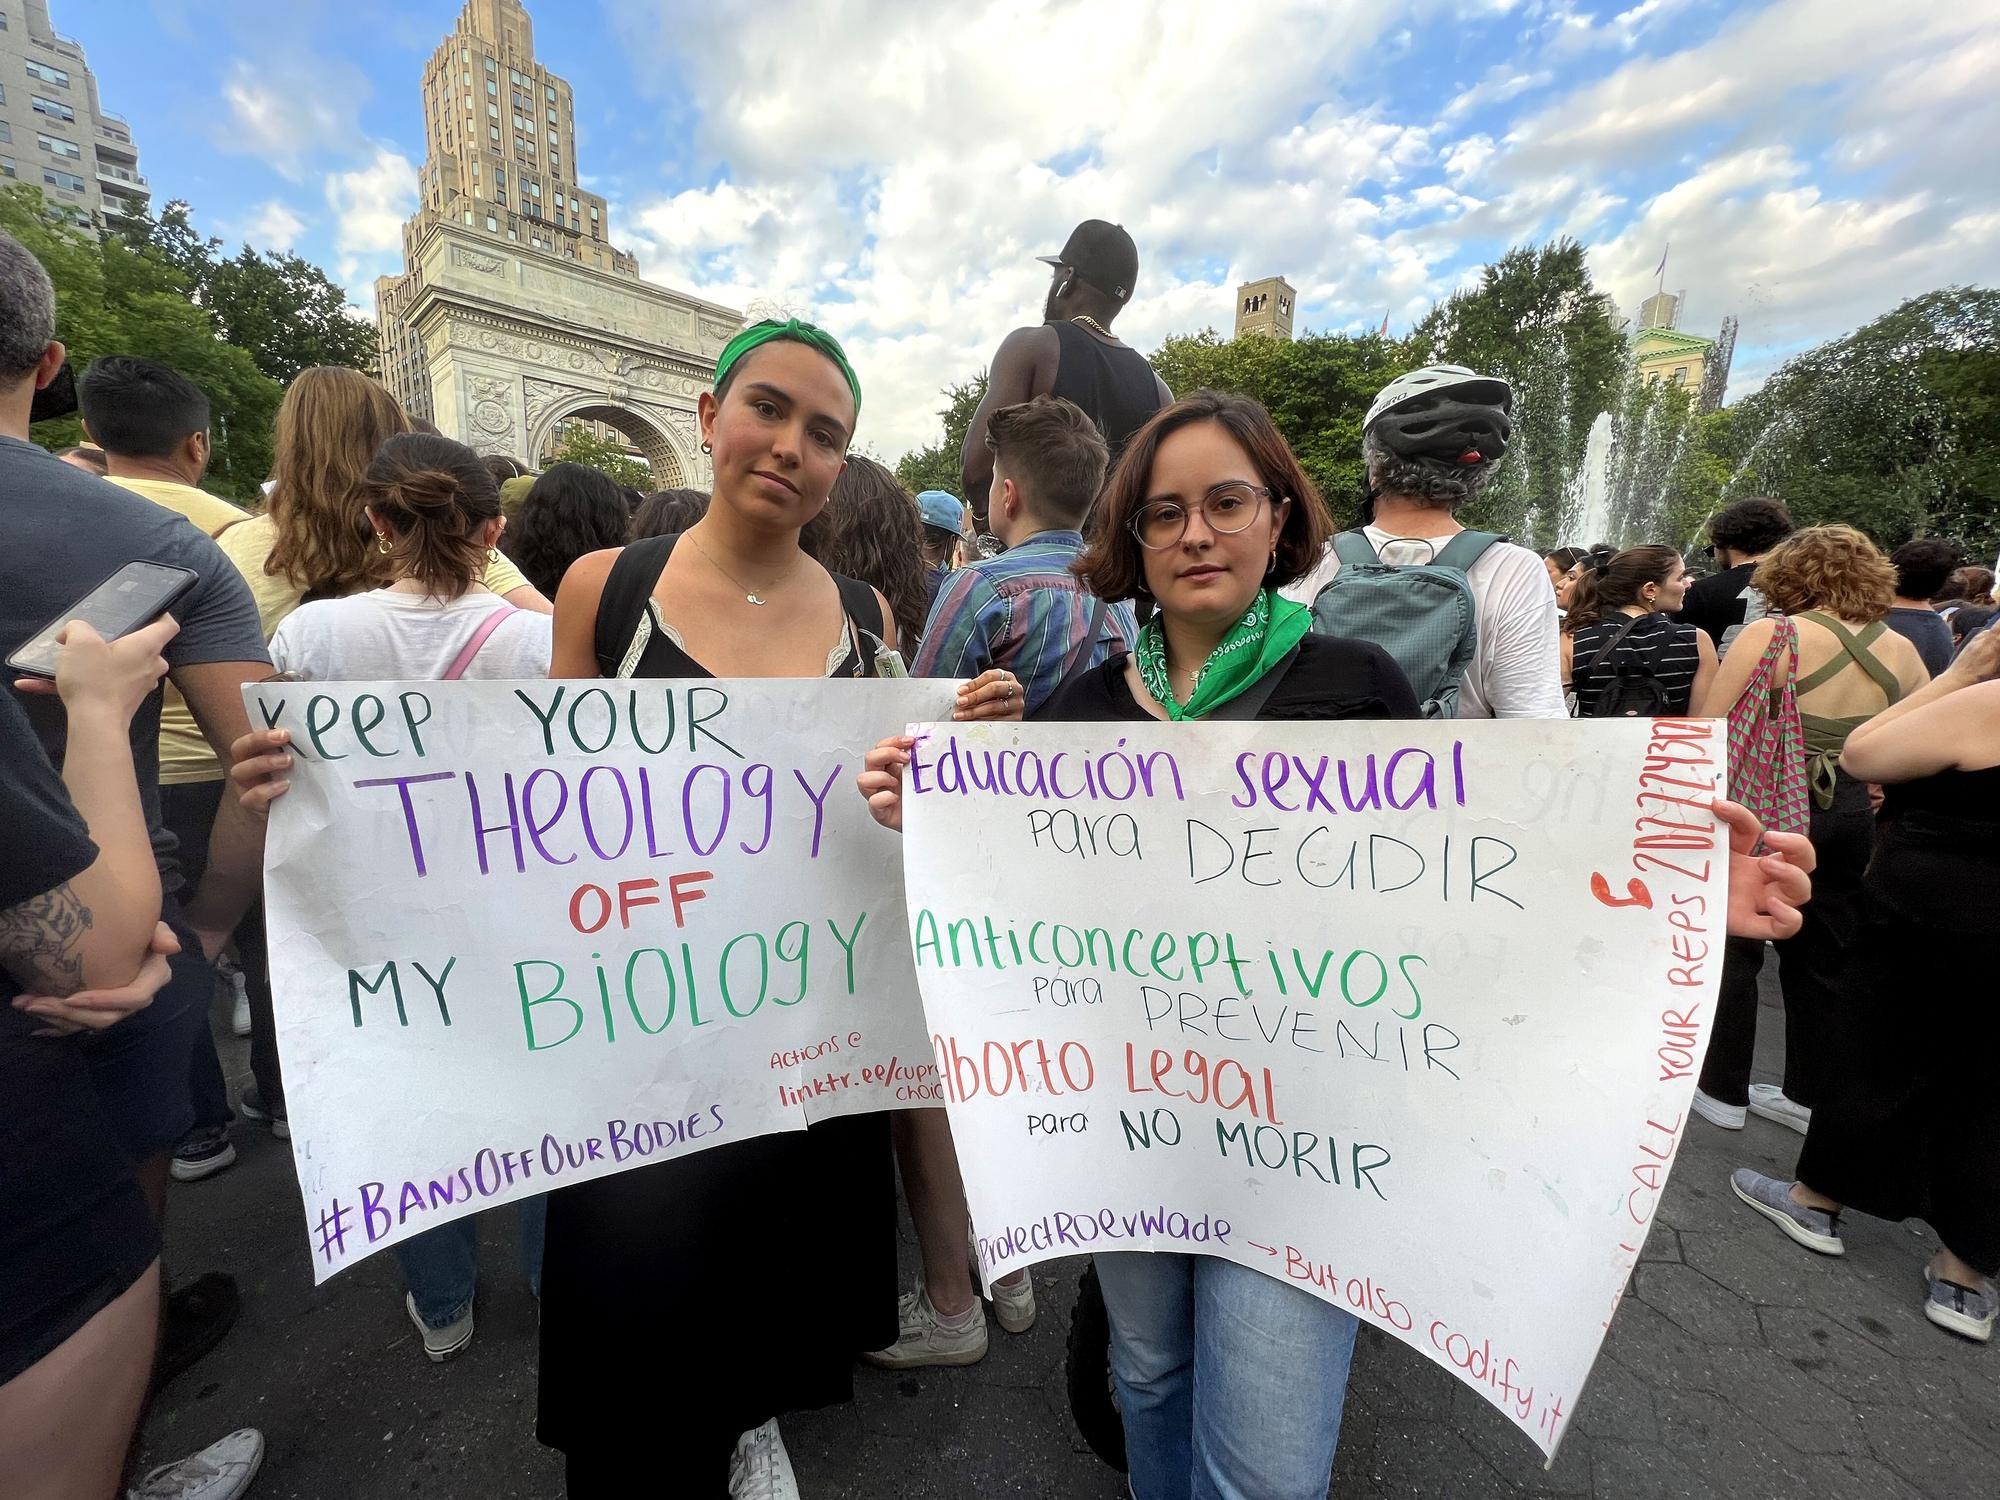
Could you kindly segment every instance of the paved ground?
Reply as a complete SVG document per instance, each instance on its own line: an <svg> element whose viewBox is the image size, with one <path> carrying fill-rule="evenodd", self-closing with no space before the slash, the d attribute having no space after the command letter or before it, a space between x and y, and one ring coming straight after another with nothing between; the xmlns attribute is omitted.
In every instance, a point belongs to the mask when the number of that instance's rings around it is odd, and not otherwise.
<svg viewBox="0 0 2000 1500"><path fill-rule="evenodd" d="M1789 1171L1800 1138L1755 1118L1740 1137L1694 1122L1639 1270L1553 1471L1492 1409L1427 1361L1370 1329L1363 1332L1331 1494L1338 1500L1479 1500L1492 1496L1590 1496L1600 1500L1993 1500L2000 1492L2000 1352L1969 1345L1936 1331L1922 1318L1919 1270L1935 1243L1919 1226L1853 1220L1844 1261L1799 1251L1729 1196L1726 1174L1735 1164ZM425 1362L403 1314L393 1259L382 1255L314 1290L288 1149L253 1127L239 1126L240 1165L211 1181L174 1189L168 1244L169 1276L223 1267L240 1278L246 1310L233 1335L164 1394L148 1426L148 1463L175 1457L240 1424L261 1426L270 1444L258 1500L380 1500L408 1496L477 1500L560 1496L560 1465L532 1440L535 1306L514 1265L509 1214L489 1215L476 1345L444 1367ZM897 1376L861 1370L852 1407L788 1418L783 1427L808 1500L1009 1495L1112 1500L1121 1485L1075 1435L1062 1389L1063 1345L1079 1262L1037 1271L1044 1312L1031 1334L1011 1339L993 1327L994 1352L977 1368ZM805 1265L773 1267L772 1292L808 1302L818 1293ZM1780 1020L1767 995L1761 1064L1775 1064ZM615 1378L642 1378L649 1352L635 1350ZM248 1072L242 1043L228 1042L224 1061L237 1074ZM671 1455L663 1455L662 1495L672 1494Z"/></svg>

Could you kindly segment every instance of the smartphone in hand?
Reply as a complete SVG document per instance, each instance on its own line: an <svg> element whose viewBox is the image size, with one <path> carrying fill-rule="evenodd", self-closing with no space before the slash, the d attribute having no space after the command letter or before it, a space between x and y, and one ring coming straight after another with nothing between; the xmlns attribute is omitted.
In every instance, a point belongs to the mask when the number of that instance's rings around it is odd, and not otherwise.
<svg viewBox="0 0 2000 1500"><path fill-rule="evenodd" d="M198 574L190 569L141 560L126 564L43 627L21 647L6 658L6 665L20 675L54 679L59 648L57 636L73 620L83 620L107 640L115 640L152 622L178 602L198 582Z"/></svg>

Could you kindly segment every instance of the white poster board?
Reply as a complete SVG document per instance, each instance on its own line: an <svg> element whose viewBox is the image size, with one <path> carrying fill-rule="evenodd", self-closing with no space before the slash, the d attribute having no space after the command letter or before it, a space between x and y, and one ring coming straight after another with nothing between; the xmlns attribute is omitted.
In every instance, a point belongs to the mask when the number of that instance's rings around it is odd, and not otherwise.
<svg viewBox="0 0 2000 1500"><path fill-rule="evenodd" d="M993 1277L1050 1257L1105 1250L1193 1251L1252 1266L1382 1326L1470 1384L1553 1454L1641 1247L1677 1148L1712 1016L1726 917L1727 841L1705 806L1727 763L1720 720L1567 722L930 725L905 778L906 863L913 948L986 1275Z"/></svg>
<svg viewBox="0 0 2000 1500"><path fill-rule="evenodd" d="M956 685L946 681L275 683L245 688L252 724L289 728L297 763L271 817L265 860L271 968L290 1127L318 1280L413 1233L515 1198L822 1118L932 1099L937 1087L910 964L897 837L874 824L854 784L866 749L910 720L948 712Z"/></svg>

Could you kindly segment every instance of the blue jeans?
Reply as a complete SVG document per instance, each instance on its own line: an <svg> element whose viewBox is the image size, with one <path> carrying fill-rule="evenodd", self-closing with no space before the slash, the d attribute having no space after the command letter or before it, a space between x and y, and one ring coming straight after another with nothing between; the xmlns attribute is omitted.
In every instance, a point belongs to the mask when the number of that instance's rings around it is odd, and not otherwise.
<svg viewBox="0 0 2000 1500"><path fill-rule="evenodd" d="M1137 1252L1098 1254L1094 1258L1109 1314L1112 1370L1121 1405L1132 1491L1137 1500L1325 1500L1339 1433L1357 1325L1355 1317L1275 1278L1212 1256Z"/></svg>
<svg viewBox="0 0 2000 1500"><path fill-rule="evenodd" d="M461 1317L472 1306L477 1280L477 1226L481 1213L463 1217L397 1243L393 1248L420 1319L430 1328L443 1328ZM521 1267L535 1295L539 1298L546 1219L546 1196L538 1195L519 1201Z"/></svg>

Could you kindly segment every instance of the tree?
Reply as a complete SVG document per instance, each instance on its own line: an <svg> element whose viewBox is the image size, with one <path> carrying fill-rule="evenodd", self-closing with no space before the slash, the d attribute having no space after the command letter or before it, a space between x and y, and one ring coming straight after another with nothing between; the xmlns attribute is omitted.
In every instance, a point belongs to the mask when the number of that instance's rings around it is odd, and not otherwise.
<svg viewBox="0 0 2000 1500"><path fill-rule="evenodd" d="M940 441L905 454L894 467L898 481L913 495L928 490L941 490L954 495L961 495L961 451L972 417L987 388L987 374L983 369L967 382L946 387L942 393L946 404L938 413L945 427Z"/></svg>
<svg viewBox="0 0 2000 1500"><path fill-rule="evenodd" d="M1491 526L1520 535L1566 536L1580 513L1580 474L1592 426L1600 413L1616 411L1620 404L1628 346L1611 301L1591 281L1582 245L1560 237L1539 248L1515 247L1486 268L1477 287L1456 293L1432 309L1409 336L1414 363L1450 362L1506 379L1514 387L1516 434L1506 463L1477 505L1467 509L1467 523Z"/></svg>
<svg viewBox="0 0 2000 1500"><path fill-rule="evenodd" d="M595 436L587 427L579 423L571 423L562 428L559 441L553 452L551 462L572 462L595 468L620 484L648 491L654 487L651 468L645 461L631 457L617 442Z"/></svg>
<svg viewBox="0 0 2000 1500"><path fill-rule="evenodd" d="M344 290L319 267L292 252L258 251L246 244L234 258L224 257L222 240L202 236L192 225L188 204L178 199L167 204L158 220L122 220L119 237L136 249L151 249L185 278L197 303L211 314L218 336L250 352L261 370L286 385L303 369L315 365L335 365L366 370L373 368L378 350L375 329L348 311Z"/></svg>
<svg viewBox="0 0 2000 1500"><path fill-rule="evenodd" d="M1726 430L1703 434L1731 475L1718 500L1765 492L1784 500L1802 525L1838 521L1858 526L1886 548L1918 535L1942 534L1964 546L1973 559L1990 559L2000 547L2000 290L1958 287L1924 293L1855 331L1787 361L1758 391L1735 406Z"/></svg>
<svg viewBox="0 0 2000 1500"><path fill-rule="evenodd" d="M1346 524L1357 515L1365 481L1360 457L1361 423L1376 393L1405 367L1405 354L1396 343L1372 335L1310 334L1290 340L1255 334L1227 341L1211 328L1195 335L1169 338L1151 358L1155 370L1178 396L1205 388L1249 396L1263 404L1325 499L1335 524Z"/></svg>
<svg viewBox="0 0 2000 1500"><path fill-rule="evenodd" d="M72 364L80 373L91 359L107 353L133 354L171 366L199 386L211 400L213 457L204 486L233 499L254 499L270 470L272 424L281 393L278 384L259 369L251 354L218 338L207 312L193 303L189 279L163 252L116 234L104 238L51 218L39 189L20 184L0 192L0 224L42 261L57 290L57 336L68 346ZM35 425L34 440L54 449L81 440L80 420L73 416Z"/></svg>

